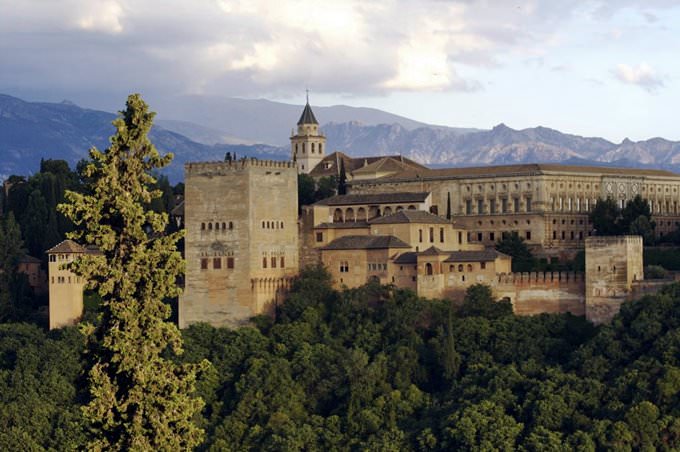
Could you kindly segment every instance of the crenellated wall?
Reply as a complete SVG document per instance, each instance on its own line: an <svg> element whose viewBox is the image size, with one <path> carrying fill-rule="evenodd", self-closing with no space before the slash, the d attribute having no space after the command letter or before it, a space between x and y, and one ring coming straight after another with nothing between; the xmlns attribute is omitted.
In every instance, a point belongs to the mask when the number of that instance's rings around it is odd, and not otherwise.
<svg viewBox="0 0 680 452"><path fill-rule="evenodd" d="M567 272L533 272L531 273L519 273L499 274L493 284L495 295L499 298L509 298L512 303L514 312L519 315L532 315L544 313L562 313L569 312L575 315L585 315L585 275L581 273Z"/></svg>

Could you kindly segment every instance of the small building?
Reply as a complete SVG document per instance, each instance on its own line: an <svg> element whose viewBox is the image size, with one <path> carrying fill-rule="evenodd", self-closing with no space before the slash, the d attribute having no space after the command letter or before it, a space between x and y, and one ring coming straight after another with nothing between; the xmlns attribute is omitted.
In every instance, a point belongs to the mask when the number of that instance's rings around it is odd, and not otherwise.
<svg viewBox="0 0 680 452"><path fill-rule="evenodd" d="M64 267L79 257L91 251L71 240L65 240L46 251L48 258L49 313L49 330L76 324L82 316L83 310L83 292L85 284L85 280Z"/></svg>
<svg viewBox="0 0 680 452"><path fill-rule="evenodd" d="M46 273L43 269L41 260L29 255L24 255L19 260L16 272L26 274L29 286L35 295L41 295L47 292L47 277Z"/></svg>

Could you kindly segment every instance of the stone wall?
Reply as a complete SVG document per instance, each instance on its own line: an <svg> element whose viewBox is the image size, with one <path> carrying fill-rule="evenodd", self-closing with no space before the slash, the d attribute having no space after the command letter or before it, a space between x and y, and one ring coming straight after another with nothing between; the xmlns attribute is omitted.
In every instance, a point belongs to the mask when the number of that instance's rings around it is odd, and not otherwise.
<svg viewBox="0 0 680 452"><path fill-rule="evenodd" d="M185 165L185 230L186 285L179 302L179 322L181 329L194 322L207 322L217 326L242 324L254 315L269 311L287 285L290 278L298 274L299 262L297 207L297 170L293 163L287 162L245 159L231 162L191 163Z"/></svg>
<svg viewBox="0 0 680 452"><path fill-rule="evenodd" d="M585 278L583 274L570 272L549 272L541 273L533 272L531 273L512 273L499 275L492 286L498 298L509 298L512 303L514 312L519 315L534 315L544 313L562 313L569 312L575 315L585 315Z"/></svg>

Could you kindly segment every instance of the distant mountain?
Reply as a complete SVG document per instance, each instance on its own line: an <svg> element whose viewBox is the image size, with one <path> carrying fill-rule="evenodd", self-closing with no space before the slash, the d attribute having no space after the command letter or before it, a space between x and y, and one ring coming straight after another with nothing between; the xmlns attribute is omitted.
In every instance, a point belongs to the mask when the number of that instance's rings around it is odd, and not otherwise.
<svg viewBox="0 0 680 452"><path fill-rule="evenodd" d="M55 103L26 102L20 99L5 95L0 95L0 179L12 174L27 175L39 170L40 158L64 159L74 166L78 160L87 157L88 150L93 146L103 150L109 145L108 138L116 131L111 123L117 117L111 113L81 108L69 102ZM150 134L151 139L158 149L164 152L172 152L176 155L171 165L165 172L174 181L181 180L183 176L183 163L187 161L199 161L222 160L226 152L236 152L238 156L249 156L261 158L284 158L288 152L275 147L266 145L222 145L210 146L193 141L180 134L164 129L156 124Z"/></svg>
<svg viewBox="0 0 680 452"><path fill-rule="evenodd" d="M501 124L490 130L466 129L431 126L377 110L338 106L323 108L313 108L327 139L328 151L340 150L354 156L400 154L422 163L434 166L464 166L518 163L562 162L572 164L609 165L658 168L680 171L680 143L658 138L635 142L625 139L619 145L600 138L575 136L544 127L515 130ZM261 100L191 98L187 101L185 115L178 118L168 116L180 110L154 108L169 119L159 119L151 132L151 139L161 151L175 153L175 159L166 172L174 182L183 178L183 162L222 160L226 152L236 153L238 157L248 156L262 158L285 159L289 157L288 133L297 121L302 107ZM57 158L66 160L73 165L87 155L87 151L92 145L104 150L108 145L108 137L115 132L111 122L116 116L111 113L81 108L69 102L55 103L28 102L6 95L0 95L0 179L11 174L29 174L38 170L40 158ZM331 118L346 118L351 115L363 119L335 121ZM203 104L207 111L198 109Z"/></svg>
<svg viewBox="0 0 680 452"><path fill-rule="evenodd" d="M594 164L603 163L639 167L659 167L680 169L680 143L658 138L637 142L626 139L618 145L601 138L592 138L566 134L544 127L515 130L501 124L492 129L465 133L453 133L445 129L424 127L408 130L396 124L389 125L367 126L357 122L325 124L322 128L328 139L327 148L331 150L339 149L355 156L368 154L373 155L400 154L425 164L464 166L538 162L567 162L577 164Z"/></svg>
<svg viewBox="0 0 680 452"><path fill-rule="evenodd" d="M262 143L287 147L291 130L295 127L302 110L302 106L270 101L263 99L244 99L193 95L191 96L166 97L153 101L153 109L159 112L159 120L171 119L196 124L217 131L226 136L242 138L243 142ZM320 123L343 123L355 121L367 126L386 124L397 124L407 130L412 130L423 127L444 129L453 134L467 133L478 129L454 128L430 125L373 108L362 108L340 105L328 107L313 106L313 110ZM166 122L162 122L163 127L184 134L187 130L181 130ZM224 141L207 142L187 133L191 137L206 144L224 143Z"/></svg>

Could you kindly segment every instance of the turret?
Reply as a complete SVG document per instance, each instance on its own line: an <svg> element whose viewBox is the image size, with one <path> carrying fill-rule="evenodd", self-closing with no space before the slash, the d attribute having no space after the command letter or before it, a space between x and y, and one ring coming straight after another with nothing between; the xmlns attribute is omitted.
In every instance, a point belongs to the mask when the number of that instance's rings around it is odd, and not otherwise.
<svg viewBox="0 0 680 452"><path fill-rule="evenodd" d="M325 156L325 151L326 139L321 132L319 128L319 124L312 110L307 96L307 101L303 111L297 124L297 133L291 136L291 158L296 164L298 169L298 173L310 173L314 168Z"/></svg>

